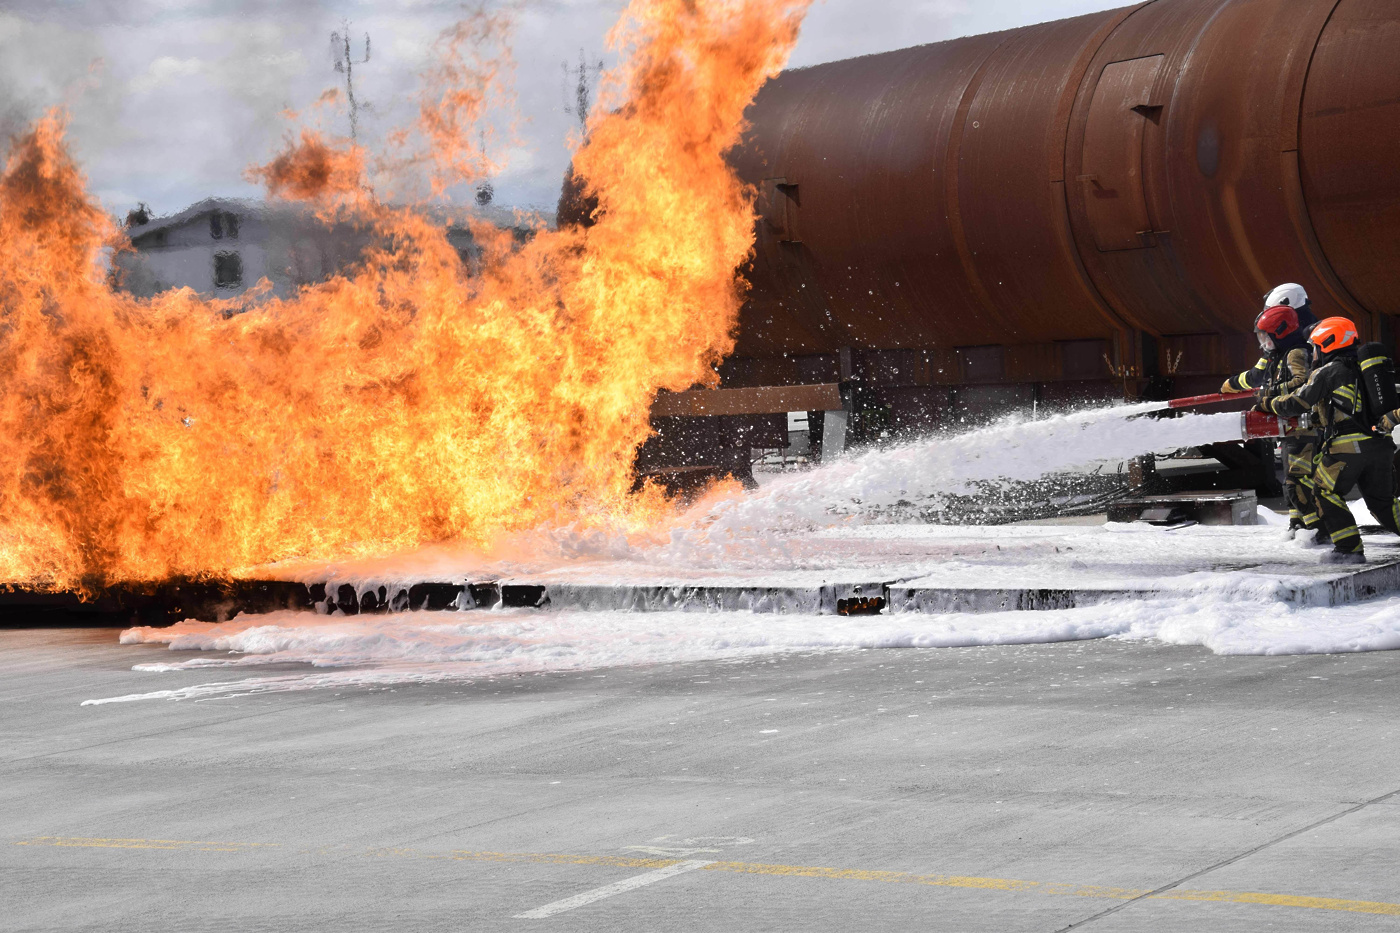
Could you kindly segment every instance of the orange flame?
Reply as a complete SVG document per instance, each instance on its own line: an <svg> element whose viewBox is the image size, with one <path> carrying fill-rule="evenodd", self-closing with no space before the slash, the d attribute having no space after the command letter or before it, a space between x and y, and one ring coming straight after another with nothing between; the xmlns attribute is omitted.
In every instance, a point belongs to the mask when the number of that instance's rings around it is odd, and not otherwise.
<svg viewBox="0 0 1400 933"><path fill-rule="evenodd" d="M255 167L249 171L250 177L263 181L270 196L296 200L332 199L354 203L365 190L365 164L362 150L356 147L341 150L334 148L313 132L303 129L299 144L293 145L267 165Z"/></svg>
<svg viewBox="0 0 1400 933"><path fill-rule="evenodd" d="M246 573L256 565L294 557L333 558L456 540L486 549L505 532L566 523L643 528L665 505L655 493L630 494L632 456L649 431L648 409L655 392L713 380L713 365L729 351L742 293L736 270L752 247L753 199L723 160L742 132L742 113L762 82L782 68L809 0L634 0L611 39L625 56L574 167L599 205L595 227L541 232L522 247L480 228L486 252L480 273L469 276L440 228L414 212L367 202L362 156L307 135L259 172L274 194L359 201L384 235L353 273L251 307L172 290L142 301L113 289L103 274L104 250L122 237L86 192L84 178L63 147L63 117L52 113L15 142L0 180L0 548L0 581L50 587L97 586L114 581Z"/></svg>

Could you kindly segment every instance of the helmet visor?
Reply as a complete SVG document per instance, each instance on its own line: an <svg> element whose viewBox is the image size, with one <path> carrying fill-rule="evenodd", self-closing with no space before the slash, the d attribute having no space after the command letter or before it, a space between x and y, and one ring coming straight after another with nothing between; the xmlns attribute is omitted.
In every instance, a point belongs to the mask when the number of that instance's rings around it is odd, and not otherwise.
<svg viewBox="0 0 1400 933"><path fill-rule="evenodd" d="M1266 352L1272 351L1275 346L1273 338L1267 333L1261 330L1256 329L1255 334L1261 349Z"/></svg>

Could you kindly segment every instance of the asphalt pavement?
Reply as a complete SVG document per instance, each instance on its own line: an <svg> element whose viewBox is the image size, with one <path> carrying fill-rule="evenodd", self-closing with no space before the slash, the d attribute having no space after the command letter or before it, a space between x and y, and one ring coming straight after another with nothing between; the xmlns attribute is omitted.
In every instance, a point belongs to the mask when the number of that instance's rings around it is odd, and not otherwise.
<svg viewBox="0 0 1400 933"><path fill-rule="evenodd" d="M1400 929L1400 652L1288 657L1219 657L1203 649L1122 640L956 649L856 650L387 687L315 690L193 701L154 700L83 707L81 701L220 679L215 672L135 673L132 664L189 656L157 646L117 646L117 630L0 630L0 930L825 931L1292 931Z"/></svg>

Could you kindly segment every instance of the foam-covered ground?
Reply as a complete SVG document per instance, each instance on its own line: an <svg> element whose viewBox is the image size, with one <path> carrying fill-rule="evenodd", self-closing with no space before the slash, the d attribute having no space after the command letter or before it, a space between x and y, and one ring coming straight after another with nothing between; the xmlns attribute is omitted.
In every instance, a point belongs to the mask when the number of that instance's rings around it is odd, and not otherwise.
<svg viewBox="0 0 1400 933"><path fill-rule="evenodd" d="M1400 597L1330 608L1296 608L1270 600L1244 601L1210 592L1179 598L1127 601L1077 609L966 614L905 614L865 617L736 613L644 613L507 610L344 617L289 612L238 618L223 624L187 622L168 628L135 628L122 633L123 644L166 643L178 653L169 663L137 666L151 673L202 668L219 675L208 684L165 690L154 677L151 692L95 700L182 699L328 687L471 679L515 673L731 658L800 650L1021 644L1094 638L1155 639L1174 644L1201 645L1219 654L1291 654L1400 649ZM288 664L307 665L318 670L269 671Z"/></svg>
<svg viewBox="0 0 1400 933"><path fill-rule="evenodd" d="M894 583L927 588L1052 588L1202 591L1270 599L1284 586L1306 584L1342 572L1321 562L1322 552L1283 537L1285 519L1261 508L1259 526L1191 526L1169 529L1143 524L1038 524L979 526L863 524L853 518L806 529L731 541L724 560L690 559L672 547L620 547L617 551L534 556L528 566L481 567L440 552L316 567L303 570L302 580L371 588L384 584L499 580L504 583L624 587L635 586L816 587L831 583ZM1400 559L1400 539L1387 535L1367 535L1367 552L1373 564ZM1373 521L1359 501L1352 506L1362 524Z"/></svg>
<svg viewBox="0 0 1400 933"><path fill-rule="evenodd" d="M345 617L289 612L239 617L222 624L184 622L168 628L133 628L121 635L125 644L166 643L179 654L168 663L138 666L154 674L176 670L218 670L217 680L196 686L102 699L193 698L324 687L466 679L514 673L731 658L787 651L1017 644L1110 637L1202 646L1221 654L1286 654L1400 649L1400 596L1335 607L1294 607L1279 598L1280 583L1336 571L1319 564L1319 551L1285 540L1276 526L1159 528L1135 525L1047 526L952 527L861 526L794 537L781 569L772 565L696 576L625 560L595 561L557 569L554 577L579 582L706 580L796 586L834 578L892 579L897 575L930 586L1103 586L1159 588L1163 596L1062 610L973 613L903 613L861 617L747 612L602 612L508 609ZM1372 535L1368 540L1373 556L1400 556L1400 540ZM285 672L286 664L318 668Z"/></svg>
<svg viewBox="0 0 1400 933"><path fill-rule="evenodd" d="M150 672L202 669L221 675L210 683L90 701L210 697L307 688L477 678L512 673L728 658L797 650L1000 645L1111 637L1199 645L1222 654L1282 654L1400 649L1400 598L1383 598L1335 608L1298 607L1282 599L1285 586L1312 583L1338 572L1320 563L1320 552L1283 538L1279 517L1262 510L1260 526L1163 528L1140 525L929 526L880 523L880 510L1030 480L1059 469L1237 437L1238 414L1195 415L1162 421L1132 417L1150 405L1030 420L1010 419L989 427L854 457L779 479L753 494L720 496L701 503L670 527L642 536L572 530L525 537L490 558L443 549L339 564L277 567L283 577L361 585L492 580L588 586L723 586L812 587L829 583L883 582L930 588L1071 588L1157 591L1158 596L1062 610L967 613L900 613L870 617L741 612L604 612L507 609L346 617L289 612L123 632L123 644L167 643L177 654L170 662L137 667ZM1366 539L1372 562L1400 559L1400 542L1388 535Z"/></svg>

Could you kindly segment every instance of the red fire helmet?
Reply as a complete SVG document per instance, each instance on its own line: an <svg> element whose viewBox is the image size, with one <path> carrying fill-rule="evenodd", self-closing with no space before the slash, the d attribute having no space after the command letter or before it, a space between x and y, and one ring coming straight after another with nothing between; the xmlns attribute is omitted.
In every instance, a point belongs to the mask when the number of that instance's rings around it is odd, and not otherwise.
<svg viewBox="0 0 1400 933"><path fill-rule="evenodd" d="M1255 322L1255 329L1267 334L1275 339L1280 339L1298 330L1299 323L1296 311L1292 307L1285 305L1277 305L1268 308L1259 314Z"/></svg>

